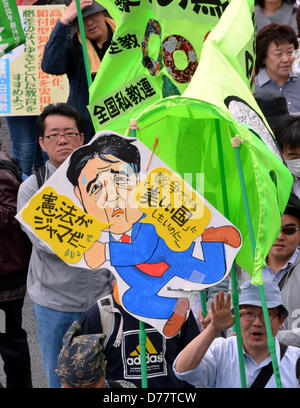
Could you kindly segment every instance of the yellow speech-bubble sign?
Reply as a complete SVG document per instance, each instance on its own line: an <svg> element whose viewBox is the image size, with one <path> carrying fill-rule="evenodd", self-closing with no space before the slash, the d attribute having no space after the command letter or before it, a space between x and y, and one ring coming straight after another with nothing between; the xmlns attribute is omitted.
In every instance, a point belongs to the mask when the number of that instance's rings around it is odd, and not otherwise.
<svg viewBox="0 0 300 408"><path fill-rule="evenodd" d="M28 206L22 212L22 216L24 221L31 226L33 230L40 239L47 242L56 254L64 261L70 263L75 263L80 260L84 252L92 246L94 242L99 239L102 230L108 227L109 223L102 223L75 205L71 199L64 195L58 194L52 187L47 186L32 198Z"/></svg>
<svg viewBox="0 0 300 408"><path fill-rule="evenodd" d="M195 238L202 234L211 217L211 213L208 207L204 203L199 195L194 191L179 177L166 168L156 168L149 173L146 179L140 182L136 188L135 195L139 207L147 216L140 222L150 223L154 225L159 236L164 239L169 248L175 251L183 251L187 249Z"/></svg>

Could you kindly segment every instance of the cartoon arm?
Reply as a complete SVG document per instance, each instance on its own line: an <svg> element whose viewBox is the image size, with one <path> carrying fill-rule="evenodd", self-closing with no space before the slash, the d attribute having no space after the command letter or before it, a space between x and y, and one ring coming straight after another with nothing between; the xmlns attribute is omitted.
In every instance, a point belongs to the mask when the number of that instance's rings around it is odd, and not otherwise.
<svg viewBox="0 0 300 408"><path fill-rule="evenodd" d="M134 242L129 243L116 242L112 241L106 244L96 241L93 246L84 253L84 257L87 264L90 268L95 269L99 268L106 260L110 260L112 266L120 266L137 265L146 262L153 254L157 246L159 238L153 225L149 224L138 223L137 227L138 231L134 238Z"/></svg>
<svg viewBox="0 0 300 408"><path fill-rule="evenodd" d="M94 243L92 247L87 250L84 254L84 257L87 264L91 269L96 269L100 267L105 261L105 244L98 241Z"/></svg>

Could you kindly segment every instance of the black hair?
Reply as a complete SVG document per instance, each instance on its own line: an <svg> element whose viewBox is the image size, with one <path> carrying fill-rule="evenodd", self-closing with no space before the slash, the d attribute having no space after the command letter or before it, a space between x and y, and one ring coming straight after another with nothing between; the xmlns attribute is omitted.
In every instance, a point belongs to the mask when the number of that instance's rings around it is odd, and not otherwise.
<svg viewBox="0 0 300 408"><path fill-rule="evenodd" d="M300 28L300 7L298 7L296 13L296 20L297 26L298 36L299 38Z"/></svg>
<svg viewBox="0 0 300 408"><path fill-rule="evenodd" d="M296 363L296 368L295 366L296 372L296 378L298 378L299 380L300 376L300 357L299 357Z"/></svg>
<svg viewBox="0 0 300 408"><path fill-rule="evenodd" d="M71 155L67 173L67 178L74 186L78 186L78 180L81 172L89 160L98 157L102 160L108 162L114 162L105 157L108 155L112 155L121 160L129 164L136 175L140 172L140 153L136 146L131 143L137 139L130 140L115 134L105 134L98 137L95 141L88 145L85 145L78 149Z"/></svg>
<svg viewBox="0 0 300 408"><path fill-rule="evenodd" d="M294 30L290 25L282 25L275 23L271 23L261 28L256 37L256 59L255 72L258 73L261 69L265 67L264 59L266 59L268 50L271 43L274 42L277 46L285 41L292 45L293 43L294 49L298 49L298 42L297 35Z"/></svg>
<svg viewBox="0 0 300 408"><path fill-rule="evenodd" d="M286 317L286 312L285 308L281 305L279 305L278 308L279 315L278 316L280 320L283 315L285 319Z"/></svg>
<svg viewBox="0 0 300 408"><path fill-rule="evenodd" d="M45 119L50 115L60 115L69 117L74 119L79 132L84 134L84 121L80 113L72 106L66 103L59 103L55 104L50 104L44 108L41 114L37 117L36 126L37 136L43 138L45 129Z"/></svg>
<svg viewBox="0 0 300 408"><path fill-rule="evenodd" d="M284 147L296 148L300 147L300 114L298 115L292 115L285 118L281 120L277 127L275 127L273 131L276 139L281 150L283 153Z"/></svg>
<svg viewBox="0 0 300 408"><path fill-rule="evenodd" d="M284 211L284 214L290 215L298 219L299 222L300 220L300 201L297 195L295 195L292 191L290 194L289 200Z"/></svg>

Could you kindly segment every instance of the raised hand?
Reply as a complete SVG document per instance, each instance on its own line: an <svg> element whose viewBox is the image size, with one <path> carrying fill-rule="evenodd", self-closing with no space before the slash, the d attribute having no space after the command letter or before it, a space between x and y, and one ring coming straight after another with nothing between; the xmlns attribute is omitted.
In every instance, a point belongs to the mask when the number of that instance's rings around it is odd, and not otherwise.
<svg viewBox="0 0 300 408"><path fill-rule="evenodd" d="M231 312L231 296L229 292L228 293L225 302L224 296L224 292L220 291L215 297L215 302L211 302L211 325L214 330L219 332L226 329L230 327L234 324L234 317Z"/></svg>

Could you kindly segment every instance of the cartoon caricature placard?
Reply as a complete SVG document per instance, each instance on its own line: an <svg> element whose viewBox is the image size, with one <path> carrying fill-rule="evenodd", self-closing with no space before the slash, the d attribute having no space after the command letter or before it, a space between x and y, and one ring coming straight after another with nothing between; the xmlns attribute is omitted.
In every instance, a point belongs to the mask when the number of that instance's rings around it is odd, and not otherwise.
<svg viewBox="0 0 300 408"><path fill-rule="evenodd" d="M172 337L177 334L190 312L189 300L193 293L220 282L229 273L233 261L242 244L239 231L188 184L137 139L123 136L111 131L103 131L96 134L90 142L76 150L58 169L29 202L17 215L18 220L48 245L62 259L70 265L94 269L109 268L117 279L118 292L114 295L128 312L140 320L150 324L166 337Z"/></svg>

